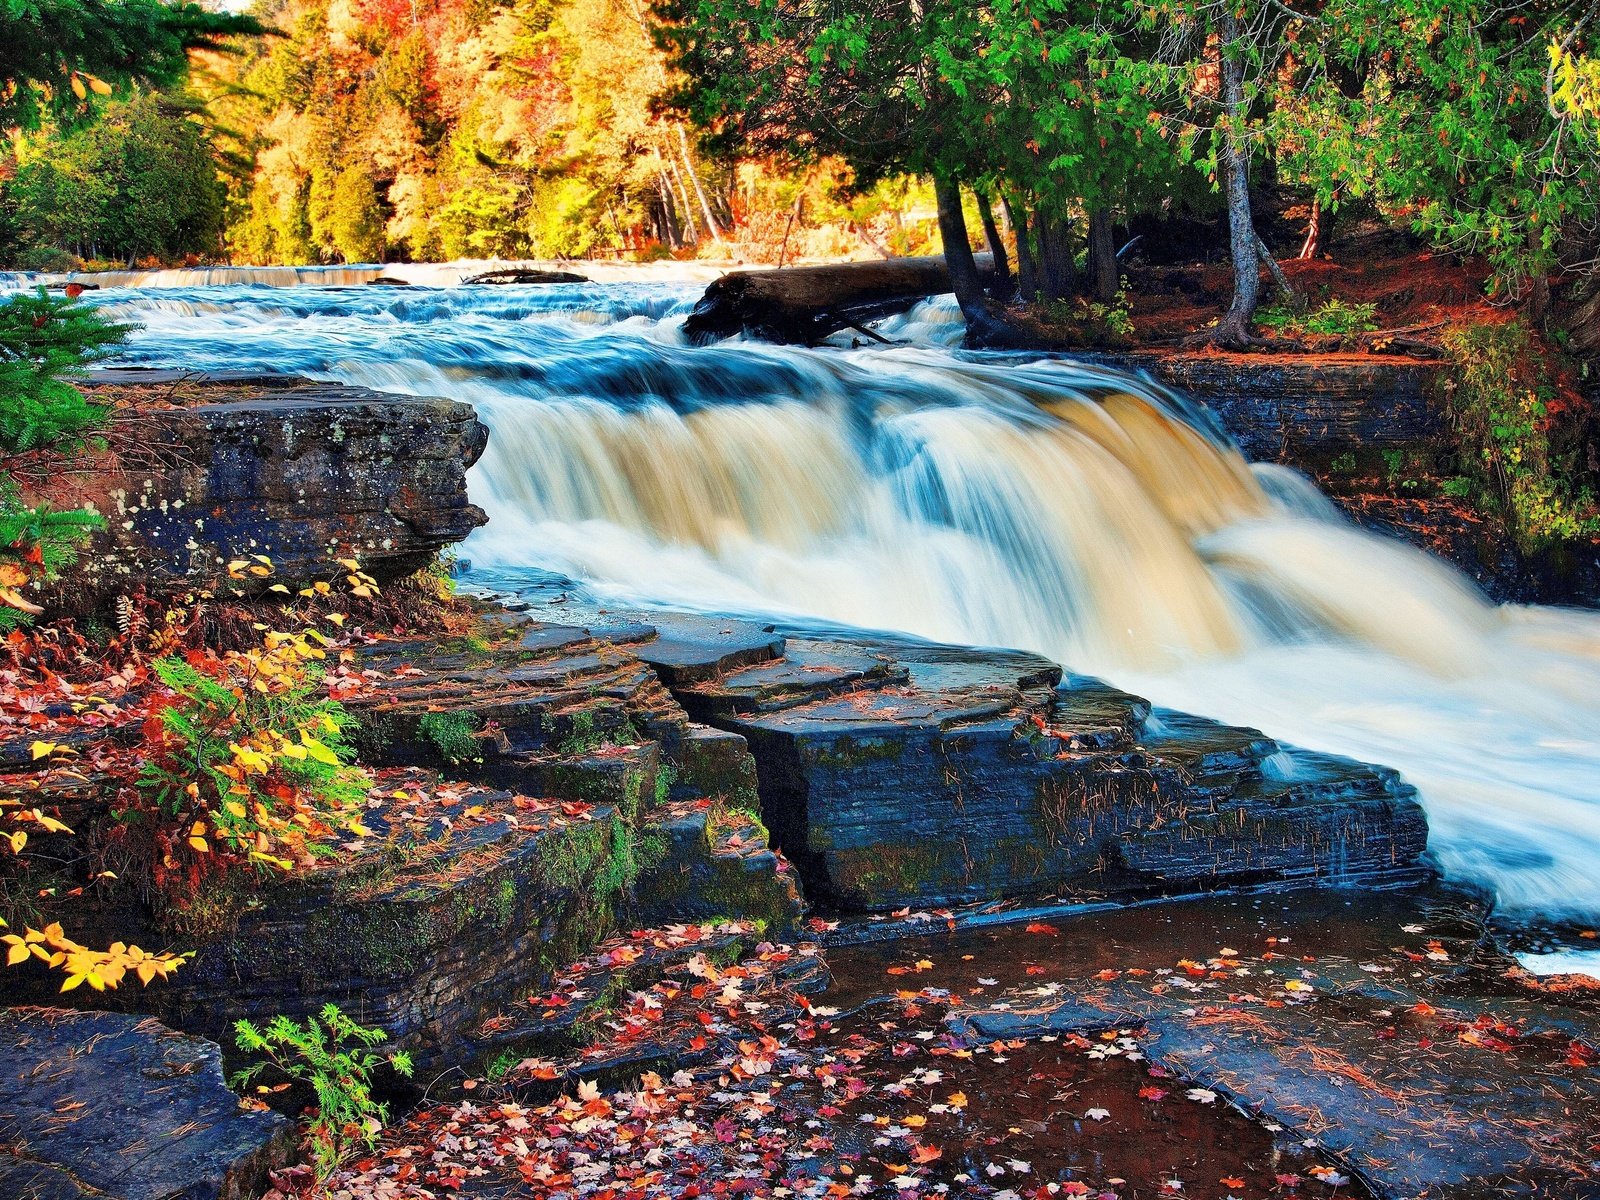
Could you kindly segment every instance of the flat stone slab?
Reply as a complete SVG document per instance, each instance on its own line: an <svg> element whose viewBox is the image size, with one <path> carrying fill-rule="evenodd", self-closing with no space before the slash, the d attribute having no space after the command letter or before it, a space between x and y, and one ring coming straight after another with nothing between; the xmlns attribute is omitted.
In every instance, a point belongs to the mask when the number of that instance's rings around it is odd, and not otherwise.
<svg viewBox="0 0 1600 1200"><path fill-rule="evenodd" d="M175 1032L150 1017L41 1008L0 1009L0 1045L7 1047L0 1063L0 1195L43 1200L79 1200L88 1196L120 1200L222 1200L259 1194L271 1169L285 1162L295 1140L291 1124L277 1113L247 1109L225 1085L219 1047L210 1041Z"/></svg>
<svg viewBox="0 0 1600 1200"><path fill-rule="evenodd" d="M711 678L737 668L778 659L784 652L785 638L770 626L741 621L671 614L653 620L657 631L657 639L632 647L638 657L655 668L668 685L681 685Z"/></svg>

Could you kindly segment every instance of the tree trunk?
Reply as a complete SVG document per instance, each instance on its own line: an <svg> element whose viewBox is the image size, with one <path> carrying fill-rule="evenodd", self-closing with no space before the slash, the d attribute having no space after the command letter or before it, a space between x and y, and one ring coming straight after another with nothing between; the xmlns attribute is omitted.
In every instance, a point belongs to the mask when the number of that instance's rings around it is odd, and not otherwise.
<svg viewBox="0 0 1600 1200"><path fill-rule="evenodd" d="M995 276L993 291L996 299L1004 301L1011 299L1013 290L1007 252L995 220L991 199L987 193L975 192L977 204L987 247L993 259Z"/></svg>
<svg viewBox="0 0 1600 1200"><path fill-rule="evenodd" d="M1240 29L1233 9L1223 6L1218 17L1224 129L1217 161L1223 172L1231 255L1234 272L1234 294L1229 308L1217 326L1196 338L1222 346L1242 348L1255 342L1250 326L1260 298L1260 269L1258 263L1258 237L1254 227L1248 185L1248 151L1242 126L1248 105L1245 94L1243 65L1237 56Z"/></svg>
<svg viewBox="0 0 1600 1200"><path fill-rule="evenodd" d="M1007 218L1015 234L1017 251L1017 293L1025 303L1031 303L1037 299L1039 287L1030 234L1028 216L1025 208L1015 201L1006 193L1002 192L1001 199Z"/></svg>
<svg viewBox="0 0 1600 1200"><path fill-rule="evenodd" d="M1324 208L1319 199L1313 199L1307 226L1306 238L1298 255L1299 259L1306 260L1318 258L1324 253L1330 240L1336 217L1336 210Z"/></svg>
<svg viewBox="0 0 1600 1200"><path fill-rule="evenodd" d="M960 186L955 180L936 176L934 181L940 231L944 249L944 258L956 298L967 324L966 340L969 345L978 346L1006 344L1009 331L991 308L971 249L961 201Z"/></svg>
<svg viewBox="0 0 1600 1200"><path fill-rule="evenodd" d="M697 245L699 241L699 231L694 216L687 189L678 166L675 156L669 154L662 156L669 169L669 176L672 182L674 197L678 203L682 231L685 245Z"/></svg>
<svg viewBox="0 0 1600 1200"><path fill-rule="evenodd" d="M1107 302L1114 300L1120 283L1110 209L1098 207L1090 211L1088 231L1088 266L1093 297L1097 300Z"/></svg>
<svg viewBox="0 0 1600 1200"><path fill-rule="evenodd" d="M657 176L658 191L660 198L660 209L666 242L670 249L679 249L683 243L680 230L677 225L671 191L664 173L658 171Z"/></svg>
<svg viewBox="0 0 1600 1200"><path fill-rule="evenodd" d="M684 170L692 184L709 231L714 242L720 242L723 234L713 213L707 195L695 170L686 131L682 123L677 123L677 129L681 152L684 164Z"/></svg>
<svg viewBox="0 0 1600 1200"><path fill-rule="evenodd" d="M1056 301L1068 299L1077 291L1076 267L1067 237L1066 223L1048 215L1036 212L1035 219L1039 235L1039 244L1041 291L1047 300Z"/></svg>
<svg viewBox="0 0 1600 1200"><path fill-rule="evenodd" d="M790 344L815 344L838 330L867 323L909 309L921 299L952 291L950 268L942 257L916 257L770 270L732 271L713 282L684 324L683 331L688 340L698 343L743 333L750 336ZM992 282L992 262L986 254L973 258L980 289Z"/></svg>

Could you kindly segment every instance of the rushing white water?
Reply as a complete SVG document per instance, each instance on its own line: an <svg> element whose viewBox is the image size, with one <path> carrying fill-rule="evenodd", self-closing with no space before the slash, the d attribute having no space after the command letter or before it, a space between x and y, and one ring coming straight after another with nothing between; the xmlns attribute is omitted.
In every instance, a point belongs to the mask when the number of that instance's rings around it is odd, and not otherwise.
<svg viewBox="0 0 1600 1200"><path fill-rule="evenodd" d="M566 573L604 598L809 616L947 640L1028 647L1169 705L1259 727L1284 740L1397 766L1421 789L1446 871L1493 885L1509 910L1565 917L1600 915L1600 613L1490 605L1454 570L1406 546L1355 530L1308 481L1279 467L1251 467L1185 402L1140 379L1067 362L956 355L942 347L960 334L948 304L931 303L884 328L921 346L807 351L739 343L694 349L677 332L699 287L656 284L495 289L225 288L105 292L99 302L144 325L127 357L150 364L275 370L472 401L494 433L471 487L492 518L466 552L501 576L531 567Z"/></svg>

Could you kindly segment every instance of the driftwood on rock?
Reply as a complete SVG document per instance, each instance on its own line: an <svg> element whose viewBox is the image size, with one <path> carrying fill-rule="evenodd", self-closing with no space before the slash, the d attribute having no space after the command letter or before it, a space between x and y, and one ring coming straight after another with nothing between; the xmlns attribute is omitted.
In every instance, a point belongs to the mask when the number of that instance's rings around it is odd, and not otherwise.
<svg viewBox="0 0 1600 1200"><path fill-rule="evenodd" d="M854 328L907 309L923 298L952 291L950 275L943 257L929 256L781 269L731 272L711 284L684 325L685 335L693 342L702 343L741 333L764 340L788 344L813 345L844 328ZM977 269L987 285L995 281L992 255L975 254Z"/></svg>
<svg viewBox="0 0 1600 1200"><path fill-rule="evenodd" d="M586 276L570 272L530 268L506 268L485 272L466 278L461 282L465 285L551 284L564 283L585 283L590 281Z"/></svg>

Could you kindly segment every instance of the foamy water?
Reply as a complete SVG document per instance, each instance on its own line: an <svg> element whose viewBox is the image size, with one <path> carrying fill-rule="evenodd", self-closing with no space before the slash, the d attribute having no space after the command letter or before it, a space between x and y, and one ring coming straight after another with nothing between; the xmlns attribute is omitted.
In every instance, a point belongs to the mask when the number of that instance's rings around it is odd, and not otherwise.
<svg viewBox="0 0 1600 1200"><path fill-rule="evenodd" d="M1513 912L1584 918L1600 915L1600 614L1488 604L1454 569L1410 547L1354 529L1307 480L1279 467L1250 467L1191 405L1149 382L1095 366L949 352L961 329L948 302L932 302L882 328L916 346L807 350L738 343L691 349L677 330L701 288L688 282L481 289L223 287L102 292L97 301L143 325L127 360L192 368L249 367L335 379L403 393L451 395L474 403L494 435L470 485L492 519L463 552L499 575L535 568L569 574L603 598L820 618L946 640L1030 648L1167 705L1259 727L1282 740L1396 766L1420 788L1446 872L1490 884Z"/></svg>

